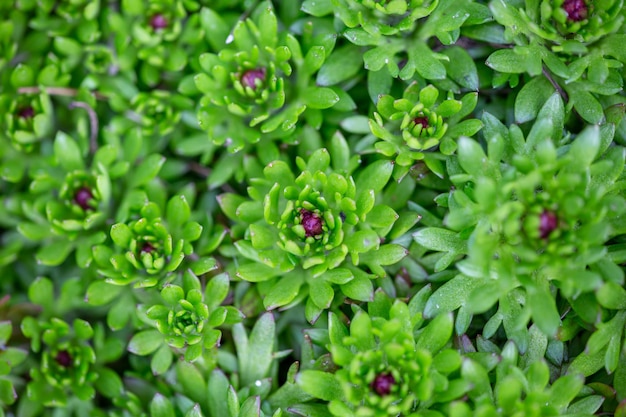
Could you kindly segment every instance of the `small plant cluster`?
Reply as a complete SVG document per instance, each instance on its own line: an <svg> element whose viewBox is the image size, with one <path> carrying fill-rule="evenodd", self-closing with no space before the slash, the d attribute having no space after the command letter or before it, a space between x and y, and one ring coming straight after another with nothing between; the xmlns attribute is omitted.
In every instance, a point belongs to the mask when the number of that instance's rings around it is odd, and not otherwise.
<svg viewBox="0 0 626 417"><path fill-rule="evenodd" d="M626 416L626 122L626 6L621 0L14 0L0 5L0 417L359 417Z"/></svg>

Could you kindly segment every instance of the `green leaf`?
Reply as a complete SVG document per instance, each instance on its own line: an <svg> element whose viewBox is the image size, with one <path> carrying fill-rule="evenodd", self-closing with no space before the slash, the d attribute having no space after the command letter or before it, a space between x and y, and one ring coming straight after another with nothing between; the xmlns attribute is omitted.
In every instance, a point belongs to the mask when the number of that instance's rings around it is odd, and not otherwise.
<svg viewBox="0 0 626 417"><path fill-rule="evenodd" d="M129 180L129 185L132 187L137 187L145 185L156 177L161 169L166 160L166 158L158 154L151 154L142 161L139 166L132 170Z"/></svg>
<svg viewBox="0 0 626 417"><path fill-rule="evenodd" d="M550 397L550 404L560 412L565 411L570 402L578 395L584 384L584 379L577 375L567 375L557 379L552 385L550 390L551 394Z"/></svg>
<svg viewBox="0 0 626 417"><path fill-rule="evenodd" d="M340 286L342 293L351 299L365 302L373 300L374 292L372 281L367 274L361 273L363 272L357 273L355 270L355 277L347 283Z"/></svg>
<svg viewBox="0 0 626 417"><path fill-rule="evenodd" d="M0 322L0 346L5 346L10 337L12 332L12 323L9 321L4 321Z"/></svg>
<svg viewBox="0 0 626 417"><path fill-rule="evenodd" d="M314 397L324 401L341 400L343 391L341 385L337 379L333 374L325 372L313 370L304 370L296 376L296 382L303 390Z"/></svg>
<svg viewBox="0 0 626 417"><path fill-rule="evenodd" d="M215 270L219 267L216 259L212 257L203 257L198 260L193 262L190 266L191 269L194 274L199 276Z"/></svg>
<svg viewBox="0 0 626 417"><path fill-rule="evenodd" d="M105 396L109 398L116 398L121 396L124 392L124 386L122 380L118 374L118 373L108 368L102 367L98 372L98 378L95 382L95 386L98 391Z"/></svg>
<svg viewBox="0 0 626 417"><path fill-rule="evenodd" d="M515 118L517 123L523 123L534 119L543 105L550 97L554 91L554 89L546 77L540 76L533 79L523 86L516 98L515 103Z"/></svg>
<svg viewBox="0 0 626 417"><path fill-rule="evenodd" d="M329 308L334 297L334 292L332 287L325 280L321 279L314 279L309 284L310 288L309 295L313 301L319 308L323 309L327 309Z"/></svg>
<svg viewBox="0 0 626 417"><path fill-rule="evenodd" d="M303 283L303 276L295 271L292 272L278 280L270 289L263 300L264 307L268 310L272 310L276 308L284 306L290 303L298 296L301 287Z"/></svg>
<svg viewBox="0 0 626 417"><path fill-rule="evenodd" d="M547 289L528 287L527 289L528 293L527 302L531 310L533 321L543 332L549 336L554 336L556 333L561 323L560 317L554 299Z"/></svg>
<svg viewBox="0 0 626 417"><path fill-rule="evenodd" d="M260 263L248 263L250 264L245 264L239 267L237 271L236 275L242 279L251 282L259 282L266 281L280 274L282 272L277 268L272 268Z"/></svg>
<svg viewBox="0 0 626 417"><path fill-rule="evenodd" d="M176 417L173 405L168 399L159 393L157 393L154 397L150 404L150 412L152 417Z"/></svg>
<svg viewBox="0 0 626 417"><path fill-rule="evenodd" d="M192 408L187 411L184 417L203 417L203 416L200 405L196 403Z"/></svg>
<svg viewBox="0 0 626 417"><path fill-rule="evenodd" d="M206 286L205 293L205 302L209 309L209 311L212 311L220 305L224 301L228 294L230 285L229 284L229 278L227 274L223 273L214 277L209 280Z"/></svg>
<svg viewBox="0 0 626 417"><path fill-rule="evenodd" d="M334 50L320 69L317 75L316 83L321 86L329 86L338 84L349 79L358 73L363 68L362 53L361 48L351 45L347 45Z"/></svg>
<svg viewBox="0 0 626 417"><path fill-rule="evenodd" d="M207 387L207 383L206 383L203 375L194 364L184 361L177 361L175 368L177 381L182 385L182 390L188 398L195 402L203 403L206 401Z"/></svg>
<svg viewBox="0 0 626 417"><path fill-rule="evenodd" d="M453 314L451 313L437 315L422 331L416 339L416 346L429 351L433 356L443 348L449 341L452 335L454 324Z"/></svg>
<svg viewBox="0 0 626 417"><path fill-rule="evenodd" d="M587 126L578 136L569 149L568 156L570 159L568 166L571 171L580 171L589 167L596 157L600 146L600 131L598 126Z"/></svg>
<svg viewBox="0 0 626 417"><path fill-rule="evenodd" d="M436 57L431 49L423 42L414 42L414 49L409 50L409 57L419 75L427 79L434 80L443 80L446 76L446 69L442 62Z"/></svg>
<svg viewBox="0 0 626 417"><path fill-rule="evenodd" d="M0 381L0 403L9 405L14 403L18 397L16 392L11 381L7 379L1 378ZM0 415L4 415L2 409L0 409Z"/></svg>
<svg viewBox="0 0 626 417"><path fill-rule="evenodd" d="M463 137L458 140L458 161L462 168L468 173L472 175L476 178L480 178L485 170L485 166L487 162L487 158L481 146L473 139Z"/></svg>
<svg viewBox="0 0 626 417"><path fill-rule="evenodd" d="M421 229L413 234L414 241L430 250L457 253L467 253L467 242L460 237L458 233L442 228L431 227Z"/></svg>
<svg viewBox="0 0 626 417"><path fill-rule="evenodd" d="M239 417L260 417L260 405L261 405L260 401L260 397L256 396L254 397L250 397L246 399L242 405L239 413Z"/></svg>
<svg viewBox="0 0 626 417"><path fill-rule="evenodd" d="M479 87L479 81L477 69L473 59L466 50L460 47L453 46L443 50L443 53L450 58L449 61L445 62L444 63L448 76L458 84L473 91L478 91Z"/></svg>
<svg viewBox="0 0 626 417"><path fill-rule="evenodd" d="M242 357L240 352L239 358L241 362L241 367L240 372L242 384L245 386L267 377L272 361L274 347L275 331L276 331L274 318L271 313L264 313L255 324L250 334L249 341L249 345L253 349L248 349L247 354Z"/></svg>
<svg viewBox="0 0 626 417"><path fill-rule="evenodd" d="M185 299L185 295L183 290L180 286L176 285L166 285L161 291L161 295L164 301L171 305L177 305L181 299Z"/></svg>
<svg viewBox="0 0 626 417"><path fill-rule="evenodd" d="M36 252L36 257L38 263L48 266L57 266L64 262L65 260L74 248L71 241L65 239L52 242L47 245L42 247Z"/></svg>
<svg viewBox="0 0 626 417"><path fill-rule="evenodd" d="M71 171L83 169L84 165L82 154L78 145L72 138L60 130L56 136L54 143L54 152L57 163L59 165L69 172Z"/></svg>
<svg viewBox="0 0 626 417"><path fill-rule="evenodd" d="M580 116L587 122L591 124L598 124L602 122L604 118L604 114L602 106L596 98L589 92L585 90L575 82L565 87L569 97L570 101Z"/></svg>
<svg viewBox="0 0 626 417"><path fill-rule="evenodd" d="M54 287L51 280L47 278L43 277L39 277L29 286L28 291L28 297L32 303L39 305L47 309L51 307L54 303L55 296L54 291Z"/></svg>
<svg viewBox="0 0 626 417"><path fill-rule="evenodd" d="M225 44L231 29L229 24L224 21L217 12L207 7L203 7L200 12L200 22L207 34L211 35L206 37L207 41L217 50L220 50Z"/></svg>
<svg viewBox="0 0 626 417"><path fill-rule="evenodd" d="M332 89L324 87L308 87L302 94L302 98L307 107L314 109L326 109L331 107L339 101L339 97Z"/></svg>
<svg viewBox="0 0 626 417"><path fill-rule="evenodd" d="M357 193L361 193L368 192L368 190L372 190L376 193L380 192L387 184L393 172L394 165L392 161L384 160L379 160L370 164L362 170L356 181ZM357 194L357 199L359 198Z"/></svg>
<svg viewBox="0 0 626 417"><path fill-rule="evenodd" d="M515 49L499 49L492 53L486 60L486 65L499 72L513 74L523 73L527 71L528 61L527 63L528 57L525 55L517 53Z"/></svg>
<svg viewBox="0 0 626 417"><path fill-rule="evenodd" d="M331 0L304 0L301 7L301 10L306 13L316 17L320 17L324 16L333 12L333 5Z"/></svg>
<svg viewBox="0 0 626 417"><path fill-rule="evenodd" d="M557 93L553 93L551 97L544 104L539 111L537 116L538 120L548 119L552 121L552 125L553 129L552 134L552 139L556 142L562 138L565 115L564 105L561 96Z"/></svg>
<svg viewBox="0 0 626 417"><path fill-rule="evenodd" d="M224 214L230 219L234 221L238 221L239 217L237 212L237 208L243 203L247 201L245 197L232 193L225 193L217 196L217 201Z"/></svg>
<svg viewBox="0 0 626 417"><path fill-rule="evenodd" d="M599 304L606 308L618 310L622 310L626 309L626 290L620 285L616 283L612 282L607 282L596 291L596 296L598 300Z"/></svg>
<svg viewBox="0 0 626 417"><path fill-rule="evenodd" d="M156 330L144 330L134 335L131 339L128 346L128 351L139 356L145 356L150 354L157 350L164 342L164 339L160 332Z"/></svg>
<svg viewBox="0 0 626 417"><path fill-rule="evenodd" d="M189 206L186 199L184 195L178 195L173 197L168 201L166 211L166 217L168 224L172 230L176 230L180 228L187 223L190 217L191 213Z"/></svg>
<svg viewBox="0 0 626 417"><path fill-rule="evenodd" d="M153 357L150 363L151 370L154 375L161 375L168 371L173 361L173 356L172 349L166 344L162 344L160 348L156 352Z"/></svg>
<svg viewBox="0 0 626 417"><path fill-rule="evenodd" d="M111 238L115 244L122 248L126 249L130 248L130 244L133 239L133 233L127 225L123 223L119 223L113 225L110 232Z"/></svg>
<svg viewBox="0 0 626 417"><path fill-rule="evenodd" d="M450 312L455 310L464 304L473 290L483 285L485 281L480 279L471 278L464 275L459 274L437 289L429 298L424 309L424 317L430 318L440 314Z"/></svg>
<svg viewBox="0 0 626 417"><path fill-rule="evenodd" d="M229 384L228 380L222 371L218 369L214 369L211 373L208 383L207 400L208 407L211 416L229 416L227 403L224 400L227 396L229 388Z"/></svg>

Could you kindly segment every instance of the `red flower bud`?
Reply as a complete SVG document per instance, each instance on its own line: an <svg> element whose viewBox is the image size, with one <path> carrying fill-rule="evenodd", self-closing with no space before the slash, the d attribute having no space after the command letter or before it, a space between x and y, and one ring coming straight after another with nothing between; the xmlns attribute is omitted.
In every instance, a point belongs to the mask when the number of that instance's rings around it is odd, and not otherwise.
<svg viewBox="0 0 626 417"><path fill-rule="evenodd" d="M58 352L55 358L55 360L59 366L66 368L70 367L72 364L72 358L70 354L67 350L63 350Z"/></svg>
<svg viewBox="0 0 626 417"><path fill-rule="evenodd" d="M150 22L151 27L155 30L161 30L167 28L168 24L168 22L166 18L161 14L156 14L151 17Z"/></svg>
<svg viewBox="0 0 626 417"><path fill-rule="evenodd" d="M377 376L371 384L371 389L379 395L384 396L390 394L393 385L396 381L392 374L388 373L382 373Z"/></svg>
<svg viewBox="0 0 626 417"><path fill-rule="evenodd" d="M323 233L323 223L319 216L314 213L310 211L305 209L300 209L301 219L301 223L304 228L306 237L317 236Z"/></svg>
<svg viewBox="0 0 626 417"><path fill-rule="evenodd" d="M90 202L92 200L93 196L89 188L83 187L76 191L74 198L74 202L84 210L91 209Z"/></svg>
<svg viewBox="0 0 626 417"><path fill-rule="evenodd" d="M35 112L33 108L30 106L26 106L28 107L20 108L17 112L17 116L23 119L29 119L34 117L35 116Z"/></svg>
<svg viewBox="0 0 626 417"><path fill-rule="evenodd" d="M420 124L422 127L422 129L426 129L429 127L428 118L424 116L421 116L414 118L413 121L415 124L415 125Z"/></svg>
<svg viewBox="0 0 626 417"><path fill-rule="evenodd" d="M154 245L153 247L149 242L144 242L143 246L141 248L141 252L150 253L154 251L155 249Z"/></svg>
<svg viewBox="0 0 626 417"><path fill-rule="evenodd" d="M562 7L566 12L570 21L581 21L587 18L588 10L587 6L584 0L565 0Z"/></svg>
<svg viewBox="0 0 626 417"><path fill-rule="evenodd" d="M254 69L248 70L244 72L241 78L241 82L244 87L248 87L255 90L257 86L256 82L259 80L262 82L265 82L266 72L265 68L258 68Z"/></svg>
<svg viewBox="0 0 626 417"><path fill-rule="evenodd" d="M555 213L550 211L544 210L540 217L540 222L539 229L541 239L546 239L558 226L558 219Z"/></svg>

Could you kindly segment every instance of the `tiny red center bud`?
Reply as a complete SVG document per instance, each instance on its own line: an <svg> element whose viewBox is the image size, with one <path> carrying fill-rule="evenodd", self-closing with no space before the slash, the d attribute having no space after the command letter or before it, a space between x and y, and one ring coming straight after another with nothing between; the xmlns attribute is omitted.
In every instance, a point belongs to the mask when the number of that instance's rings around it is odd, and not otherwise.
<svg viewBox="0 0 626 417"><path fill-rule="evenodd" d="M55 360L58 364L59 365L65 368L71 367L72 363L72 358L70 354L67 350L63 350L58 352L55 358Z"/></svg>
<svg viewBox="0 0 626 417"><path fill-rule="evenodd" d="M392 386L396 381L392 374L388 373L384 373L377 375L373 382L371 383L371 387L378 395L383 396L390 394Z"/></svg>
<svg viewBox="0 0 626 417"><path fill-rule="evenodd" d="M422 125L422 129L425 129L429 127L428 120L428 118L424 116L420 116L413 119L413 121L416 125L418 124Z"/></svg>
<svg viewBox="0 0 626 417"><path fill-rule="evenodd" d="M266 72L265 68L258 68L254 69L248 70L244 72L241 78L241 82L244 87L248 87L254 90L257 86L256 81L259 80L262 82L265 82Z"/></svg>
<svg viewBox="0 0 626 417"><path fill-rule="evenodd" d="M150 22L151 27L155 30L159 30L167 28L168 24L168 22L166 18L161 14L156 14L151 17Z"/></svg>
<svg viewBox="0 0 626 417"><path fill-rule="evenodd" d="M93 197L91 191L86 187L82 187L76 191L74 198L74 202L84 210L92 209L89 203Z"/></svg>
<svg viewBox="0 0 626 417"><path fill-rule="evenodd" d="M19 117L23 119L29 119L34 117L35 116L35 112L33 108L31 106L27 106L18 110L17 115Z"/></svg>
<svg viewBox="0 0 626 417"><path fill-rule="evenodd" d="M306 237L317 236L323 233L323 225L322 221L319 216L314 213L310 211L305 209L300 209L301 219L301 223L304 228Z"/></svg>
<svg viewBox="0 0 626 417"><path fill-rule="evenodd" d="M141 249L141 252L150 253L154 251L155 249L154 245L153 247L149 242L144 242L144 243Z"/></svg>
<svg viewBox="0 0 626 417"><path fill-rule="evenodd" d="M555 213L550 211L544 210L540 217L540 223L539 227L540 237L543 239L547 238L558 226L558 219Z"/></svg>
<svg viewBox="0 0 626 417"><path fill-rule="evenodd" d="M584 20L587 17L588 11L587 5L586 5L584 0L565 0L562 7L566 12L570 21L575 21L575 22Z"/></svg>

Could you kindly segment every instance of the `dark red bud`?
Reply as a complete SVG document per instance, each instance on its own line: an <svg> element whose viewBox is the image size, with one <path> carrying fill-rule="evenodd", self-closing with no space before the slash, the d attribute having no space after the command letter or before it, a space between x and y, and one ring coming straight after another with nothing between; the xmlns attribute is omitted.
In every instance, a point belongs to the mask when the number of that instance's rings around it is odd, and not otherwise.
<svg viewBox="0 0 626 417"><path fill-rule="evenodd" d="M241 78L241 82L244 87L248 87L254 90L257 86L255 81L260 80L261 82L265 81L266 73L265 68L259 68L248 70L244 72Z"/></svg>
<svg viewBox="0 0 626 417"><path fill-rule="evenodd" d="M67 350L63 350L58 352L55 358L55 362L62 367L67 368L71 366L72 364L72 358L70 354Z"/></svg>
<svg viewBox="0 0 626 417"><path fill-rule="evenodd" d="M90 189L86 187L82 187L76 191L74 198L74 202L84 210L91 209L90 202L92 200L93 196Z"/></svg>
<svg viewBox="0 0 626 417"><path fill-rule="evenodd" d="M570 21L581 21L587 18L588 10L587 6L584 0L565 0L562 7L566 12Z"/></svg>
<svg viewBox="0 0 626 417"><path fill-rule="evenodd" d="M422 125L422 129L426 129L429 127L428 118L424 116L420 116L415 118L413 120L416 126L418 124Z"/></svg>
<svg viewBox="0 0 626 417"><path fill-rule="evenodd" d="M167 28L168 24L168 23L167 19L162 15L160 14L156 14L151 17L150 22L151 27L155 30L159 30Z"/></svg>
<svg viewBox="0 0 626 417"><path fill-rule="evenodd" d="M544 210L540 217L540 223L539 227L540 237L543 239L547 238L558 226L558 219L555 213L550 211Z"/></svg>
<svg viewBox="0 0 626 417"><path fill-rule="evenodd" d="M319 216L314 213L310 211L305 209L300 209L301 219L301 223L304 228L306 237L317 236L323 233L323 225L322 221Z"/></svg>
<svg viewBox="0 0 626 417"><path fill-rule="evenodd" d="M154 251L155 249L154 245L153 247L149 242L144 242L144 243L141 249L141 252L150 253Z"/></svg>
<svg viewBox="0 0 626 417"><path fill-rule="evenodd" d="M35 112L33 108L31 106L27 106L27 107L22 108L17 111L17 116L23 119L29 119L34 117L35 116Z"/></svg>
<svg viewBox="0 0 626 417"><path fill-rule="evenodd" d="M384 396L390 394L392 388L396 381L392 374L388 373L384 373L377 375L371 385L371 389L379 395Z"/></svg>

